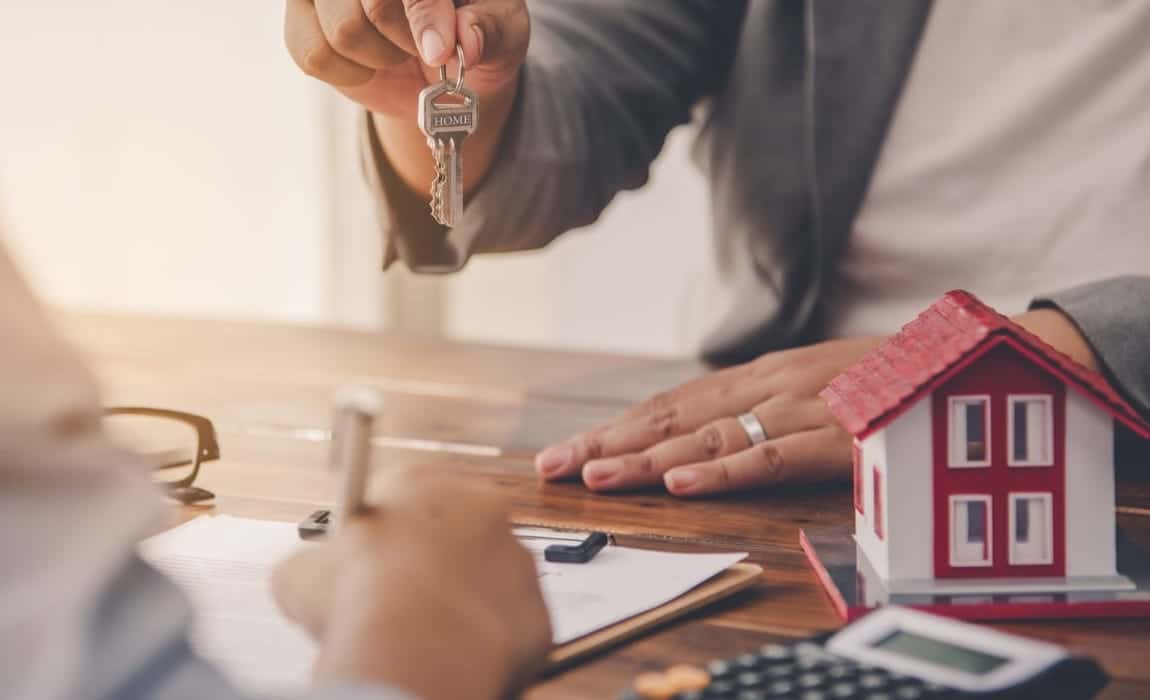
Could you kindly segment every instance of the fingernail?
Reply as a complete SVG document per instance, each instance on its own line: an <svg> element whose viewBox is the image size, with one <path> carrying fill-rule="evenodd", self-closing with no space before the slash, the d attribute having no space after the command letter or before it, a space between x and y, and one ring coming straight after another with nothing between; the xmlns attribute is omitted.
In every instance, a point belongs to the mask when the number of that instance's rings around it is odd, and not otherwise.
<svg viewBox="0 0 1150 700"><path fill-rule="evenodd" d="M665 484L670 491L674 493L688 493L699 483L699 475L697 471L689 469L676 469L668 472L664 478Z"/></svg>
<svg viewBox="0 0 1150 700"><path fill-rule="evenodd" d="M420 40L421 51L425 62L430 65L438 65L439 61L437 59L444 53L445 45L443 40L435 29L430 28L425 30L421 35Z"/></svg>
<svg viewBox="0 0 1150 700"><path fill-rule="evenodd" d="M548 448L543 451L537 456L536 461L537 469L545 476L552 476L567 466L570 462L572 458L572 450L569 446L562 445Z"/></svg>
<svg viewBox="0 0 1150 700"><path fill-rule="evenodd" d="M621 460L615 459L603 460L590 462L583 468L584 480L590 484L599 485L607 485L615 479L620 473L622 466Z"/></svg>
<svg viewBox="0 0 1150 700"><path fill-rule="evenodd" d="M476 39L477 45L477 50L476 63L482 62L484 50L484 37L482 29L477 25L471 25L471 30Z"/></svg>

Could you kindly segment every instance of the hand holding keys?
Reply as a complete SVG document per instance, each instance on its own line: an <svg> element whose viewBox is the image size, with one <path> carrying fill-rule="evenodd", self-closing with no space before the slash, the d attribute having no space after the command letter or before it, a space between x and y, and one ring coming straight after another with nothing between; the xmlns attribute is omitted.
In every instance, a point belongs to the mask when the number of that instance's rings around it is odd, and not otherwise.
<svg viewBox="0 0 1150 700"><path fill-rule="evenodd" d="M436 221L447 226L454 226L462 216L463 204L462 145L465 138L476 130L478 103L476 94L464 87L466 67L462 47L456 46L460 72L454 82L448 81L446 65L439 68L440 81L423 89L419 95L418 121L435 159L436 176L431 187L431 212ZM443 97L458 98L459 102L437 103Z"/></svg>

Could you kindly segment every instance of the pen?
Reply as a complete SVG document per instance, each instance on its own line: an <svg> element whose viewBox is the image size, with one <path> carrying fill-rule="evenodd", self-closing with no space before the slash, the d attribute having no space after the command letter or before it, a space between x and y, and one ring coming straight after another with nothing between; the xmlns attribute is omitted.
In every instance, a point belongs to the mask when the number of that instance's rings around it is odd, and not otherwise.
<svg viewBox="0 0 1150 700"><path fill-rule="evenodd" d="M363 385L353 385L343 389L337 394L332 436L331 468L340 474L339 489L333 526L338 530L343 519L363 511L366 506L366 496L371 456L371 442L374 423L382 408L382 400L378 391L371 387Z"/></svg>

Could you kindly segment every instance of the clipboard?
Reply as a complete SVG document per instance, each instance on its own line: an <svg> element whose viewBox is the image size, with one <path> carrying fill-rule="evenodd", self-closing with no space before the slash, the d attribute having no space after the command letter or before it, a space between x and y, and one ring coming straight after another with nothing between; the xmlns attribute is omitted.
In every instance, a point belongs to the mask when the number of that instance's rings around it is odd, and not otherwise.
<svg viewBox="0 0 1150 700"><path fill-rule="evenodd" d="M763 571L762 566L743 562L732 566L721 573L670 602L554 648L548 655L544 674L550 674L566 668L589 657L621 644L657 627L747 589L759 582Z"/></svg>
<svg viewBox="0 0 1150 700"><path fill-rule="evenodd" d="M553 673L636 637L645 632L751 587L759 581L763 570L759 565L742 562L734 565L669 602L555 647L548 654L543 674ZM515 524L512 531L523 542L533 540L548 543L579 544L592 533L530 524ZM298 525L300 539L310 540L325 536L330 522L330 510L318 510ZM614 536L607 534L607 541L611 547L615 545Z"/></svg>

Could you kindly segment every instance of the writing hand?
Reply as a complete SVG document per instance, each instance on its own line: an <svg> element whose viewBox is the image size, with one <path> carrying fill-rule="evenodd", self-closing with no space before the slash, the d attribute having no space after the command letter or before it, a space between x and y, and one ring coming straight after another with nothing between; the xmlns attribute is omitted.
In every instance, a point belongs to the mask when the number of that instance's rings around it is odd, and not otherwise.
<svg viewBox="0 0 1150 700"><path fill-rule="evenodd" d="M272 591L284 612L308 630L321 645L316 674L320 680L363 683L383 683L401 688L424 700L502 700L526 684L540 668L551 643L551 631L532 556L512 537L505 505L492 493L421 471L395 470L382 480L379 504L372 513L351 519L331 542L307 549L281 565L273 578Z"/></svg>

